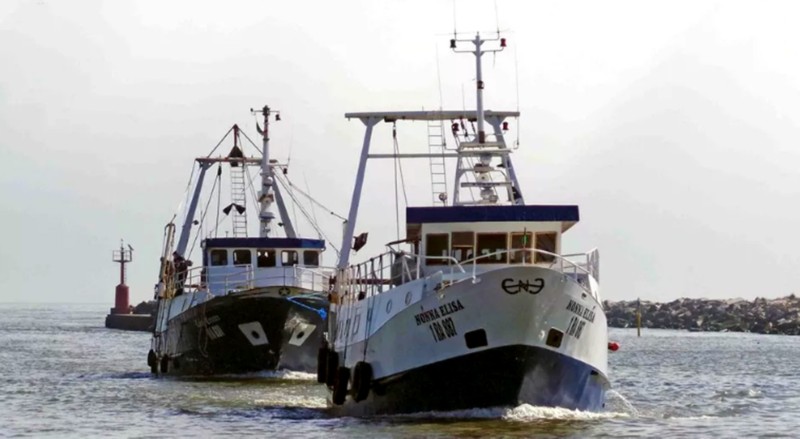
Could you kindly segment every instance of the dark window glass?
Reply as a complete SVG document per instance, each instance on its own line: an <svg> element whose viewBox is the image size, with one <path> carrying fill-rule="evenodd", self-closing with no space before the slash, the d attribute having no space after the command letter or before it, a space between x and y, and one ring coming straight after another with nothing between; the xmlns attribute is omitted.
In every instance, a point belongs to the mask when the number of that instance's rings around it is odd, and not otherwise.
<svg viewBox="0 0 800 439"><path fill-rule="evenodd" d="M545 251L551 253L556 253L557 232L547 232L545 233L536 233L536 249ZM555 260L555 256L536 252L535 257L535 263L546 262L552 262Z"/></svg>
<svg viewBox="0 0 800 439"><path fill-rule="evenodd" d="M294 266L298 264L298 253L293 250L283 250L282 253L282 257L281 261L283 266Z"/></svg>
<svg viewBox="0 0 800 439"><path fill-rule="evenodd" d="M460 262L466 261L474 257L474 232L453 232L451 235L451 256Z"/></svg>
<svg viewBox="0 0 800 439"><path fill-rule="evenodd" d="M449 241L449 234L428 234L426 237L426 257L446 257L448 253ZM426 265L441 265L449 263L446 259L437 258L435 259L426 259Z"/></svg>
<svg viewBox="0 0 800 439"><path fill-rule="evenodd" d="M533 234L530 232L516 232L511 233L510 246L512 250L521 249L529 249L533 247ZM510 253L510 263L528 263L532 262L532 256L530 251L517 250Z"/></svg>
<svg viewBox="0 0 800 439"><path fill-rule="evenodd" d="M248 265L252 263L252 254L251 250L247 249L238 249L233 251L233 265Z"/></svg>
<svg viewBox="0 0 800 439"><path fill-rule="evenodd" d="M228 257L227 250L223 249L211 249L210 252L210 258L211 266L220 266L227 265L228 261L227 262Z"/></svg>
<svg viewBox="0 0 800 439"><path fill-rule="evenodd" d="M276 267L276 254L275 250L267 249L259 249L257 252L257 267Z"/></svg>
<svg viewBox="0 0 800 439"><path fill-rule="evenodd" d="M319 252L306 250L303 254L304 262L305 266L313 267L319 265Z"/></svg>
<svg viewBox="0 0 800 439"><path fill-rule="evenodd" d="M489 233L485 234L477 234L477 257L479 257L476 262L482 264L507 263L508 259L506 250L507 250L507 243L508 235L505 233ZM494 254L498 252L504 252L499 254Z"/></svg>

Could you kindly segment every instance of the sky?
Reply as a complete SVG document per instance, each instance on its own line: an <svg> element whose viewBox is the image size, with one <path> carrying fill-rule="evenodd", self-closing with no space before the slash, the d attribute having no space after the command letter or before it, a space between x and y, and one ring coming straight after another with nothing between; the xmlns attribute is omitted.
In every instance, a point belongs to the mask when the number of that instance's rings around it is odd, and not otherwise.
<svg viewBox="0 0 800 439"><path fill-rule="evenodd" d="M291 1L85 1L10 0L0 3L0 219L5 237L0 248L0 302L104 302L112 306L118 271L110 256L122 237L135 248L128 275L132 304L153 297L164 225L181 209L194 157L207 154L234 122L256 139L251 109L267 104L280 111L283 120L272 125L272 157L290 161L291 178L337 214L347 214L363 135L361 122L345 120L344 112L474 108L474 58L448 51L452 33L501 30L510 44L505 52L484 59L486 109L522 111L521 119L511 121L510 139L520 141L513 158L527 204L578 204L582 221L564 235L564 252L600 249L601 293L605 299L669 301L679 297L734 298L776 297L800 292L800 69L798 6L795 2L680 1L666 2L618 1ZM373 162L368 169L356 232L370 232L369 244L355 256L356 261L379 253L395 236L395 202L391 162ZM403 163L410 205L424 205L430 201L429 164L418 160ZM398 125L398 143L405 152L426 150L423 124ZM332 244L340 247L341 221L319 208L314 212ZM374 134L373 152L390 151L391 127L381 125ZM335 253L328 251L324 262L335 265ZM306 223L299 231L317 237Z"/></svg>

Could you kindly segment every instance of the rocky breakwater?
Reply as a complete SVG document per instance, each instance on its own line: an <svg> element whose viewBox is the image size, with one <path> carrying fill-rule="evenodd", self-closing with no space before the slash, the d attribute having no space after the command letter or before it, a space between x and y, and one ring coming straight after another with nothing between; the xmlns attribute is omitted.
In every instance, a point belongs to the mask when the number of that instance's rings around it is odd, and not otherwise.
<svg viewBox="0 0 800 439"><path fill-rule="evenodd" d="M114 329L138 331L145 331L149 332L153 330L154 326L157 309L156 301L140 302L136 307L131 306L128 313L114 313L115 309L111 308L111 313L106 316L105 325L107 328Z"/></svg>
<svg viewBox="0 0 800 439"><path fill-rule="evenodd" d="M694 331L717 331L748 332L770 334L800 335L800 299L793 294L786 297L774 299L757 298L751 302L742 299L724 300L692 299L684 298L665 303L657 303L646 301L641 302L642 328L679 329ZM609 327L636 327L637 301L628 301L614 302L604 301L604 305Z"/></svg>

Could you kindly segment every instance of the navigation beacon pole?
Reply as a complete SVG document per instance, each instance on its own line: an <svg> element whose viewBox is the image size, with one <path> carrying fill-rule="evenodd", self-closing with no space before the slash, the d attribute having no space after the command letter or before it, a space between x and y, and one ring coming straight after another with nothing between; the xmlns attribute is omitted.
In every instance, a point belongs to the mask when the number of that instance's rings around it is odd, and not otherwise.
<svg viewBox="0 0 800 439"><path fill-rule="evenodd" d="M476 61L476 78L477 100L476 110L477 114L477 143L485 143L485 131L484 127L485 121L483 103L483 95L484 83L482 79L482 67L481 58L484 53L500 52L506 48L506 39L498 37L493 39L482 39L478 32L473 40L459 39L454 38L450 40L450 48L457 53L471 53L475 55ZM456 45L457 42L470 42L474 44L476 50L457 50ZM488 41L499 41L501 47L487 50L482 49L482 45Z"/></svg>
<svg viewBox="0 0 800 439"><path fill-rule="evenodd" d="M636 317L637 333L637 337L641 337L641 303L640 298L637 298L637 306Z"/></svg>
<svg viewBox="0 0 800 439"><path fill-rule="evenodd" d="M269 237L271 230L271 224L275 217L270 208L275 199L275 195L272 189L274 182L270 165L269 150L269 117L273 112L270 107L265 105L261 111L264 126L261 132L262 136L262 154L261 171L262 189L259 198L261 208L259 216L260 222L259 237ZM280 112L275 110L275 121L280 121ZM250 112L256 113L252 108Z"/></svg>
<svg viewBox="0 0 800 439"><path fill-rule="evenodd" d="M120 249L112 253L112 260L120 264L120 283L116 286L115 297L115 306L111 311L112 314L130 314L129 293L129 287L125 284L126 278L125 264L132 261L132 248L129 244L128 249L125 249L122 240L120 242Z"/></svg>

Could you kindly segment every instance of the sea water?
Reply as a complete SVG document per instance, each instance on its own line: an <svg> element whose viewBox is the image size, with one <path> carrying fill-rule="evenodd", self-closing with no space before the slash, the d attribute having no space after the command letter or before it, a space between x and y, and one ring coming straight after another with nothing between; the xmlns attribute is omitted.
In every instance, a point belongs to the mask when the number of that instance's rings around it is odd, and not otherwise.
<svg viewBox="0 0 800 439"><path fill-rule="evenodd" d="M800 337L730 333L696 333L648 329L637 339L635 330L610 329L610 338L621 343L620 351L608 354L612 389L607 398L606 411L595 413L527 405L446 412L431 412L361 419L332 417L326 409L326 392L313 375L287 371L200 379L153 378L146 363L150 334L106 329L103 324L108 304L0 304L0 436L60 437L209 437L217 435L280 437L564 437L800 437Z"/></svg>

